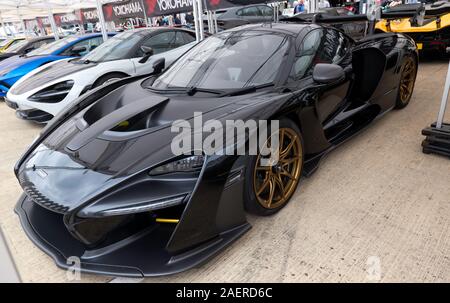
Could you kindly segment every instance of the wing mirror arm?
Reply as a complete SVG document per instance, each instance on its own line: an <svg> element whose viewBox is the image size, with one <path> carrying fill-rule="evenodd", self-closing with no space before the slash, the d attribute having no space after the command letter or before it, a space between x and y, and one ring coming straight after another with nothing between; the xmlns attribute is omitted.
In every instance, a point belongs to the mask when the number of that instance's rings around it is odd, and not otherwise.
<svg viewBox="0 0 450 303"><path fill-rule="evenodd" d="M154 52L153 48L146 46L141 46L141 50L142 50L144 54L142 58L138 62L143 64L143 63L147 62L150 57L153 56Z"/></svg>
<svg viewBox="0 0 450 303"><path fill-rule="evenodd" d="M164 70L165 66L165 58L158 58L153 64L153 70L152 74L154 75L158 75L159 74Z"/></svg>

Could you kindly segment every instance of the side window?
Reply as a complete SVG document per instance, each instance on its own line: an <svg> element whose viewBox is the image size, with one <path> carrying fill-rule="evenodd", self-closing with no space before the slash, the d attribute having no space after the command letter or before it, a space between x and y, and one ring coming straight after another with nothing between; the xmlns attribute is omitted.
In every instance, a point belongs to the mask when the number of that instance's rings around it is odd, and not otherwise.
<svg viewBox="0 0 450 303"><path fill-rule="evenodd" d="M54 41L54 39L49 39L45 40L41 40L33 43L32 48L35 49L36 49L46 44L50 43Z"/></svg>
<svg viewBox="0 0 450 303"><path fill-rule="evenodd" d="M99 46L103 41L102 37L96 37L88 39L76 43L64 51L61 55L70 56L82 56L88 53L92 50ZM85 47L86 50L85 50L81 52L77 52L76 53L75 48Z"/></svg>
<svg viewBox="0 0 450 303"><path fill-rule="evenodd" d="M319 63L330 63L337 64L347 53L350 47L350 42L346 36L337 30L331 29L315 29L308 33L302 42L296 57L290 76L291 79L299 79L303 77L311 75L315 65Z"/></svg>
<svg viewBox="0 0 450 303"><path fill-rule="evenodd" d="M195 41L195 37L194 37L188 33L179 31L176 32L176 37L175 41L174 48L176 48L189 43Z"/></svg>
<svg viewBox="0 0 450 303"><path fill-rule="evenodd" d="M255 6L253 7L249 7L241 9L243 10L238 11L238 15L240 16L249 17L254 17L258 16L259 12L258 8Z"/></svg>
<svg viewBox="0 0 450 303"><path fill-rule="evenodd" d="M10 45L9 47L8 45L8 48L18 43L19 42L20 42L24 39L19 39L21 40L13 40Z"/></svg>
<svg viewBox="0 0 450 303"><path fill-rule="evenodd" d="M323 59L331 63L336 64L346 55L348 51L350 46L350 42L344 34L339 31L334 29L329 28L324 30L325 34L323 40Z"/></svg>
<svg viewBox="0 0 450 303"><path fill-rule="evenodd" d="M290 74L290 78L294 79L299 79L311 74L313 66L317 63L316 61L316 57L320 56L318 51L321 45L321 41L323 36L323 32L322 29L315 29L308 33L304 38L296 55L295 61Z"/></svg>
<svg viewBox="0 0 450 303"><path fill-rule="evenodd" d="M145 40L142 44L143 46L147 46L153 48L154 52L154 54L157 54L165 52L171 49L173 44L175 44L176 34L175 36L175 31L168 31L161 33L151 37ZM138 55L138 57L143 55L142 51L139 47L137 57Z"/></svg>
<svg viewBox="0 0 450 303"><path fill-rule="evenodd" d="M262 16L267 17L272 17L273 15L273 9L271 7L267 6L260 6L259 8L261 12Z"/></svg>

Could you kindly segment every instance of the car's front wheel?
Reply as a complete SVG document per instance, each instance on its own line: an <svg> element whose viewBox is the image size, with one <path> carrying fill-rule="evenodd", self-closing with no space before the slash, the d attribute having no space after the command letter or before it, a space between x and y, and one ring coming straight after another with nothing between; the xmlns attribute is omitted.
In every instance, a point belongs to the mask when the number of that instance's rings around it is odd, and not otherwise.
<svg viewBox="0 0 450 303"><path fill-rule="evenodd" d="M271 160L261 155L249 157L249 160L246 171L246 183L244 195L244 205L247 211L254 214L265 216L276 213L288 203L296 189L302 174L304 155L303 140L299 129L293 121L288 119L281 119L279 122L279 129L278 134L279 138L278 161L273 165L268 165Z"/></svg>

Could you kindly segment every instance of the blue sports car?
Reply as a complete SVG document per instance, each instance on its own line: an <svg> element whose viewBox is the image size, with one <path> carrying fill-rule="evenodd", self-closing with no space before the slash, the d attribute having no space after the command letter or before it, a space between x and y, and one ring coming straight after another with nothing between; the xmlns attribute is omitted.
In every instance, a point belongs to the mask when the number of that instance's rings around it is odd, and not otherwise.
<svg viewBox="0 0 450 303"><path fill-rule="evenodd" d="M23 76L34 69L44 64L65 58L72 57L83 56L101 44L103 41L102 35L97 33L78 36L71 36L61 39L30 52L26 55L14 56L0 62L0 97L4 97L12 85ZM115 34L110 32L109 36L113 36Z"/></svg>

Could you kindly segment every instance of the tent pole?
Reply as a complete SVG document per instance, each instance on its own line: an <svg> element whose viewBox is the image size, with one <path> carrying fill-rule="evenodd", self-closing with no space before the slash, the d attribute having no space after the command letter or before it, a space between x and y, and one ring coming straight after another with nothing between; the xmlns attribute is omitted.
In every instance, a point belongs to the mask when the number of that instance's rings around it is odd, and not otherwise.
<svg viewBox="0 0 450 303"><path fill-rule="evenodd" d="M197 0L193 0L193 9L194 25L196 36L196 40L198 43L201 39L200 38L200 34L198 20L198 13Z"/></svg>
<svg viewBox="0 0 450 303"><path fill-rule="evenodd" d="M208 27L208 31L211 35L212 32L212 29L211 24L212 26L210 11L207 11L207 17Z"/></svg>
<svg viewBox="0 0 450 303"><path fill-rule="evenodd" d="M214 33L218 33L218 30L217 17L216 11L213 11L214 28Z"/></svg>
<svg viewBox="0 0 450 303"><path fill-rule="evenodd" d="M144 3L144 0L141 0L141 3L144 15L145 20L144 25L145 23L145 27L149 27L148 20L148 18Z"/></svg>
<svg viewBox="0 0 450 303"><path fill-rule="evenodd" d="M442 97L441 102L440 108L437 120L436 127L438 129L442 128L444 117L446 110L450 86L450 61L449 63L444 90Z"/></svg>
<svg viewBox="0 0 450 303"><path fill-rule="evenodd" d="M5 26L4 20L3 19L1 15L1 11L0 14L0 20L1 24L6 36L8 36L8 32Z"/></svg>
<svg viewBox="0 0 450 303"><path fill-rule="evenodd" d="M203 21L203 0L197 0L198 7L199 25L200 36L200 40L203 40L204 38Z"/></svg>
<svg viewBox="0 0 450 303"><path fill-rule="evenodd" d="M20 10L18 5L17 8L17 14L19 18L21 25L23 31L26 38L28 36L27 34L27 30L25 24L25 23L20 13Z"/></svg>
<svg viewBox="0 0 450 303"><path fill-rule="evenodd" d="M98 17L100 22L103 41L105 41L109 38L108 37L106 29L106 25L102 8L102 5L101 0L96 0L96 2Z"/></svg>
<svg viewBox="0 0 450 303"><path fill-rule="evenodd" d="M58 29L56 24L54 18L52 10L51 5L48 1L49 0L46 0L45 3L45 4L47 7L48 12L48 16L55 40L59 40L59 38Z"/></svg>

